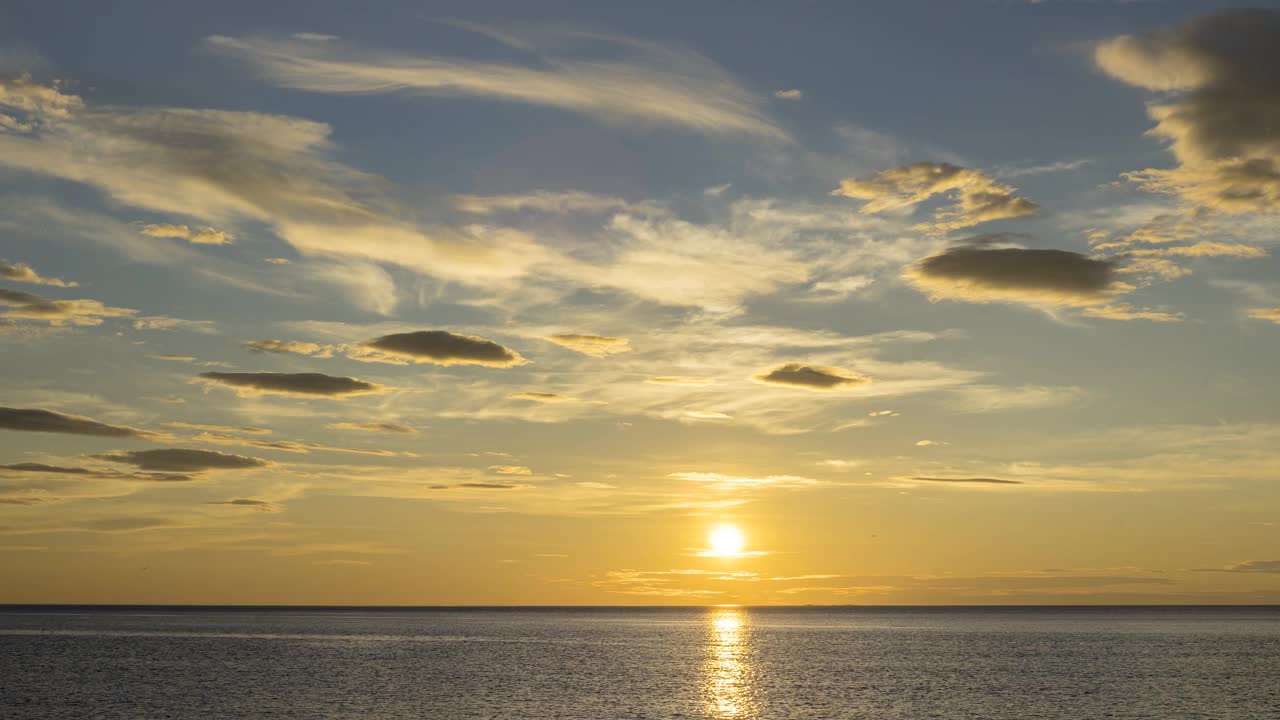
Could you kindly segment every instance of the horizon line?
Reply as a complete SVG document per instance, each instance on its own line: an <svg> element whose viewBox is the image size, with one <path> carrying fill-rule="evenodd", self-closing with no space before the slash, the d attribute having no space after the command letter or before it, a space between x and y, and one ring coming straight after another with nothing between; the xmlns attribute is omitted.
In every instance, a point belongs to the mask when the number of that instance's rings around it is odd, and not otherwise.
<svg viewBox="0 0 1280 720"><path fill-rule="evenodd" d="M308 610L706 610L729 608L754 610L777 609L900 609L920 610L1007 609L1132 609L1257 608L1280 609L1280 603L1077 603L1071 604L1035 603L979 604L765 604L656 605L526 604L461 604L441 605L345 604L151 603L0 603L0 612L25 609L149 609Z"/></svg>

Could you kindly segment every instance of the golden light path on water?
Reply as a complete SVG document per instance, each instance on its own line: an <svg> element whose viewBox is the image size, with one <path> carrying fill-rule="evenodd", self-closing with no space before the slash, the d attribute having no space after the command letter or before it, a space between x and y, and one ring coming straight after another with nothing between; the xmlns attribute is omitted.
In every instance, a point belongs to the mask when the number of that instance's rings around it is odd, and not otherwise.
<svg viewBox="0 0 1280 720"><path fill-rule="evenodd" d="M758 709L753 688L757 672L754 661L750 635L751 631L749 614L743 608L725 606L711 609L707 618L706 657L703 668L703 681L704 711L709 718L743 720L758 717Z"/></svg>

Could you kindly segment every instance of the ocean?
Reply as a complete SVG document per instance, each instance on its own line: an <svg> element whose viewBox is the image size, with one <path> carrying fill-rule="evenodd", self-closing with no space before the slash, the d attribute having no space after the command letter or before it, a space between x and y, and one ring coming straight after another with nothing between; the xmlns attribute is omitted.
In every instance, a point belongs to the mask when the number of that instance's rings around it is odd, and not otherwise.
<svg viewBox="0 0 1280 720"><path fill-rule="evenodd" d="M1086 608L546 608L490 609L0 607L0 717L6 719L232 719L471 720L747 719L986 720L1280 720L1280 607Z"/></svg>

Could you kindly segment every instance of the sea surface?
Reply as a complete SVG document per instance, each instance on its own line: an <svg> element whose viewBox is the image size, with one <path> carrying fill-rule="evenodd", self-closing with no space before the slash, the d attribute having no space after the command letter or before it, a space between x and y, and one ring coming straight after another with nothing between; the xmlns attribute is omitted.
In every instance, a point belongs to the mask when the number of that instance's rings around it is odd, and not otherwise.
<svg viewBox="0 0 1280 720"><path fill-rule="evenodd" d="M761 718L765 719L1038 720L1153 719L1280 720L1280 608L962 608L400 609L0 607L0 716L6 720L119 718L130 719L334 718L372 720Z"/></svg>

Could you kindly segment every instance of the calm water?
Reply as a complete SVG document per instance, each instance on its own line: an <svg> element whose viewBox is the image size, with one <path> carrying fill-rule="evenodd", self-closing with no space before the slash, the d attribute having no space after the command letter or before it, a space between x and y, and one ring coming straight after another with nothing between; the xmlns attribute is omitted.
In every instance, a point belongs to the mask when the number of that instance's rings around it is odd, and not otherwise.
<svg viewBox="0 0 1280 720"><path fill-rule="evenodd" d="M33 718L314 718L467 720L505 718L602 720L615 718L920 719L1280 719L1280 608L1089 609L696 609L358 610L83 610L0 609L0 717L10 720Z"/></svg>

